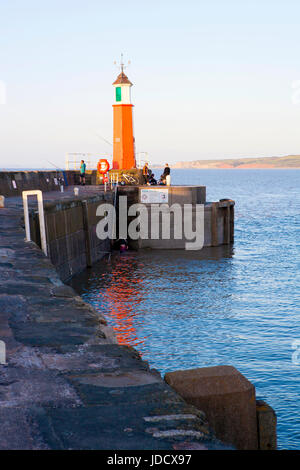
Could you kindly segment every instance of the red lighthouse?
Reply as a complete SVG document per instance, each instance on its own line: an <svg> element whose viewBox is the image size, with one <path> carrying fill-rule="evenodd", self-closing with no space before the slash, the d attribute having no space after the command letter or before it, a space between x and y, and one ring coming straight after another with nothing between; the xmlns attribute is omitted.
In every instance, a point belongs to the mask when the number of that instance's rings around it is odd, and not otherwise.
<svg viewBox="0 0 300 470"><path fill-rule="evenodd" d="M113 105L113 169L129 169L136 168L135 151L135 147L133 131L133 106L131 102L131 90L132 84L124 72L124 65L121 61L121 72L113 84L115 91L115 101Z"/></svg>

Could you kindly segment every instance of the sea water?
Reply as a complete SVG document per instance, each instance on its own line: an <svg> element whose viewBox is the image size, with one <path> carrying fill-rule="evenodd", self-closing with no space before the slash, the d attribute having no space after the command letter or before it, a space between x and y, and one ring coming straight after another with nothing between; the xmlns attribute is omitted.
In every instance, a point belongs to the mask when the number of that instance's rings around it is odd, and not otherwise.
<svg viewBox="0 0 300 470"><path fill-rule="evenodd" d="M235 199L235 245L202 250L198 252L156 251L131 252L114 255L109 262L102 262L72 280L72 284L87 302L91 303L115 330L120 343L133 345L149 363L163 374L167 371L219 365L233 365L255 385L257 398L265 399L276 411L278 422L278 445L280 449L300 449L300 443L300 306L300 170L171 170L172 184L198 184L207 186L207 201L217 201L222 198Z"/></svg>

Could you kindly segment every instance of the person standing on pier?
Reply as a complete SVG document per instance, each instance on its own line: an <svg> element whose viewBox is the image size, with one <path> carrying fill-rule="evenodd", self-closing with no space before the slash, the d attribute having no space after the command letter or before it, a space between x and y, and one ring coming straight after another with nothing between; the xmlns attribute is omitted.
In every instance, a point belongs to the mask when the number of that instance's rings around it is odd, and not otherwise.
<svg viewBox="0 0 300 470"><path fill-rule="evenodd" d="M165 166L163 174L165 177L170 175L170 168L167 162L165 165Z"/></svg>
<svg viewBox="0 0 300 470"><path fill-rule="evenodd" d="M165 185L169 183L170 179L170 168L168 164L166 162L163 174L161 176L160 180L160 184L161 184Z"/></svg>
<svg viewBox="0 0 300 470"><path fill-rule="evenodd" d="M85 185L85 179L86 165L84 161L85 160L81 160L80 171L80 183L81 185Z"/></svg>
<svg viewBox="0 0 300 470"><path fill-rule="evenodd" d="M148 163L146 162L144 166L142 171L144 182L144 184L147 184L148 182L148 176L149 172Z"/></svg>

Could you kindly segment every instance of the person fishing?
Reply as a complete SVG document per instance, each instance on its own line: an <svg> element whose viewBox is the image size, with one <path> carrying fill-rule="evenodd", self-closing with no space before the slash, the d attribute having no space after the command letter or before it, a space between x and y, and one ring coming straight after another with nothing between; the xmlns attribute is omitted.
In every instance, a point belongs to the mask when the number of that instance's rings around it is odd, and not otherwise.
<svg viewBox="0 0 300 470"><path fill-rule="evenodd" d="M86 165L84 161L85 160L81 160L80 171L80 183L81 185L85 185L85 179Z"/></svg>

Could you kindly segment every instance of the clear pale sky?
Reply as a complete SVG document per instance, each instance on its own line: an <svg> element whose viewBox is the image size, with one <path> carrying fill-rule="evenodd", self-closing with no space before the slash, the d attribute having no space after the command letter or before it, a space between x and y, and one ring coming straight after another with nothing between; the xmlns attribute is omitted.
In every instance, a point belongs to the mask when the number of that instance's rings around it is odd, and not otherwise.
<svg viewBox="0 0 300 470"><path fill-rule="evenodd" d="M137 151L147 151L153 163L173 163L180 160L208 159L300 154L300 2L296 0L229 1L225 0L148 1L56 0L0 0L0 85L6 88L6 103L0 101L0 167L49 167L47 159L59 166L64 165L66 152L89 152L99 155L112 152L112 147L100 138L112 141L112 124L113 82L119 72L114 63L123 52L125 61L132 61L126 72L133 84L132 93Z"/></svg>

